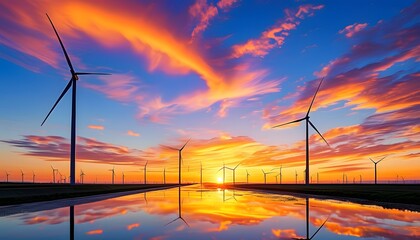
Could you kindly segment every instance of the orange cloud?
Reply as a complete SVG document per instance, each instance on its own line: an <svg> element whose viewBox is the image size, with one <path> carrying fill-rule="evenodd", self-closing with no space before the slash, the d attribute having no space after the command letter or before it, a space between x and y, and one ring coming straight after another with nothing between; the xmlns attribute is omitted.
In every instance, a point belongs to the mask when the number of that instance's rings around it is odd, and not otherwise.
<svg viewBox="0 0 420 240"><path fill-rule="evenodd" d="M196 37L196 35L203 31L208 27L209 23L210 20L215 17L218 13L217 7L216 7L212 5L207 5L207 1L205 0L197 0L194 5L190 6L189 12L192 17L197 18L199 19L199 23L195 27L191 35L192 39Z"/></svg>
<svg viewBox="0 0 420 240"><path fill-rule="evenodd" d="M101 229L96 229L98 230L92 230L85 233L88 235L99 235L103 233L103 230Z"/></svg>
<svg viewBox="0 0 420 240"><path fill-rule="evenodd" d="M366 27L367 27L367 23L360 24L358 23L354 23L354 24L347 26L343 29L338 32L341 34L345 34L346 37L350 38L354 35L362 30Z"/></svg>
<svg viewBox="0 0 420 240"><path fill-rule="evenodd" d="M276 24L269 29L265 31L261 34L260 38L256 39L248 40L247 43L234 45L232 48L233 51L232 56L234 58L238 58L246 54L262 57L268 54L270 50L276 47L281 47L284 43L285 39L289 34L289 32L297 27L300 23L299 19L303 19L307 16L312 16L315 11L323 8L323 5L314 6L307 4L299 7L298 11L293 15L289 9L285 10L286 15L285 19L281 20Z"/></svg>
<svg viewBox="0 0 420 240"><path fill-rule="evenodd" d="M131 224L127 226L127 230L129 230L129 231L135 228L138 228L140 225L140 223L135 223Z"/></svg>
<svg viewBox="0 0 420 240"><path fill-rule="evenodd" d="M98 125L88 125L88 128L96 130L103 130L106 128L104 126Z"/></svg>
<svg viewBox="0 0 420 240"><path fill-rule="evenodd" d="M127 135L136 137L140 136L140 134L135 132L131 130L128 130L127 133Z"/></svg>

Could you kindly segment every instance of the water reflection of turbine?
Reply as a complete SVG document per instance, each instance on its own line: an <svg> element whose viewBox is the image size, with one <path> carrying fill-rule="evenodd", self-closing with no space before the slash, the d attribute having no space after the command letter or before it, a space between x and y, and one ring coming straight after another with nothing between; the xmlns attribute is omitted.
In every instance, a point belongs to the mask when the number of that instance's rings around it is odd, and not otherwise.
<svg viewBox="0 0 420 240"><path fill-rule="evenodd" d="M166 226L174 222L179 219L180 219L189 227L190 227L188 223L186 221L182 216L182 211L181 196L181 192L180 188L181 188L179 185L178 190L178 217L171 221L164 226Z"/></svg>
<svg viewBox="0 0 420 240"><path fill-rule="evenodd" d="M69 213L70 217L70 240L74 240L74 205L72 205L69 207L70 211Z"/></svg>
<svg viewBox="0 0 420 240"><path fill-rule="evenodd" d="M322 224L315 232L310 238L309 235L309 203L309 199L310 198L306 197L306 238L294 238L292 239L303 240L312 240L315 236L321 229L325 224L329 218L328 216L327 218Z"/></svg>

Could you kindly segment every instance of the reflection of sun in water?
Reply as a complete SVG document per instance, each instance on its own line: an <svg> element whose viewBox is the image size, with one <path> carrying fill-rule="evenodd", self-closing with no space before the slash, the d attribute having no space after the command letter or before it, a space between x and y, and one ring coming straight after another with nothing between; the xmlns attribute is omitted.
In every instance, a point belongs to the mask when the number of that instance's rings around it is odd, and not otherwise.
<svg viewBox="0 0 420 240"><path fill-rule="evenodd" d="M217 178L217 183L219 183L219 184L223 182L222 178L220 177Z"/></svg>

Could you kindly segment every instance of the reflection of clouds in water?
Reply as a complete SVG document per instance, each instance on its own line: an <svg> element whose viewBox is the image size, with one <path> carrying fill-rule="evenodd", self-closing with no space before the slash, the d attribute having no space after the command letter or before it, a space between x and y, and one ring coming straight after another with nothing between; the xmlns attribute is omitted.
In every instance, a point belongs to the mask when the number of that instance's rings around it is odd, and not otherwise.
<svg viewBox="0 0 420 240"><path fill-rule="evenodd" d="M166 227L162 227L179 215L178 188L147 193L147 204L142 193L119 197L75 206L76 233L79 226L88 224L89 228L84 233L95 230L102 229L106 230L102 224L109 221L116 222L117 226L124 224L121 228L130 232L145 231L147 224L154 224L152 229L146 231L155 234L163 234L168 237L172 237L171 233L175 230L180 234L190 234L191 231L209 234L233 234L239 231L262 231L268 227L274 237L286 238L303 236L306 234L300 231L304 228L306 222L305 199L287 195L258 193L234 190L200 190L194 187L183 187L181 193L182 217L186 219L190 227L179 221ZM404 239L420 236L416 228L420 216L419 212L390 209L374 206L366 206L358 204L333 200L322 200L311 198L309 220L311 235L324 223L325 219L330 216L319 234L331 236L345 235L359 237L380 237L394 239ZM69 218L68 208L58 208L60 209L49 210L12 216L20 220L26 225L54 225L68 222ZM164 232L159 232L157 226L160 222L162 228ZM101 234L106 235L105 231Z"/></svg>

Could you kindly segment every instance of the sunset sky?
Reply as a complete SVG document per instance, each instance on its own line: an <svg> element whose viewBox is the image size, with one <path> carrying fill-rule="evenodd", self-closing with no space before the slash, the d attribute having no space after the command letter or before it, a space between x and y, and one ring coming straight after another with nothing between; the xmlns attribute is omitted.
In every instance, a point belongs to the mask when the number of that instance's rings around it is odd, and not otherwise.
<svg viewBox="0 0 420 240"><path fill-rule="evenodd" d="M214 182L223 174L217 171L224 165L233 167L239 163L236 181L246 181L246 169L250 174L250 182L263 182L263 172L283 166L283 182L295 183L295 170L301 183L304 179L305 149L305 124L294 124L272 130L272 126L304 117L321 78L325 78L312 108L311 120L332 147L327 146L315 131L310 130L310 172L314 181L318 172L323 183L341 181L344 172L350 181L372 181L374 174L372 161L387 156L378 166L379 181L417 180L420 167L420 3L416 1L277 1L259 0L181 1L0 1L0 100L0 181L6 181L6 170L11 181L21 181L21 168L26 181L32 181L33 170L37 181L52 182L51 164L68 178L71 104L71 95L69 91L42 127L41 123L71 77L58 41L45 13L49 14L62 39L76 70L113 73L109 76L81 76L77 88L77 126L76 173L85 172L85 182L111 182L111 168L115 167L117 182L121 182L124 171L126 183L143 181L143 165L148 160L148 182L161 182L166 167L168 183L177 181L178 152L171 149L180 147L191 138L184 150L183 182L199 181L200 162L203 166L204 181ZM279 169L267 178L273 184ZM228 170L226 182L231 182L232 172Z"/></svg>

